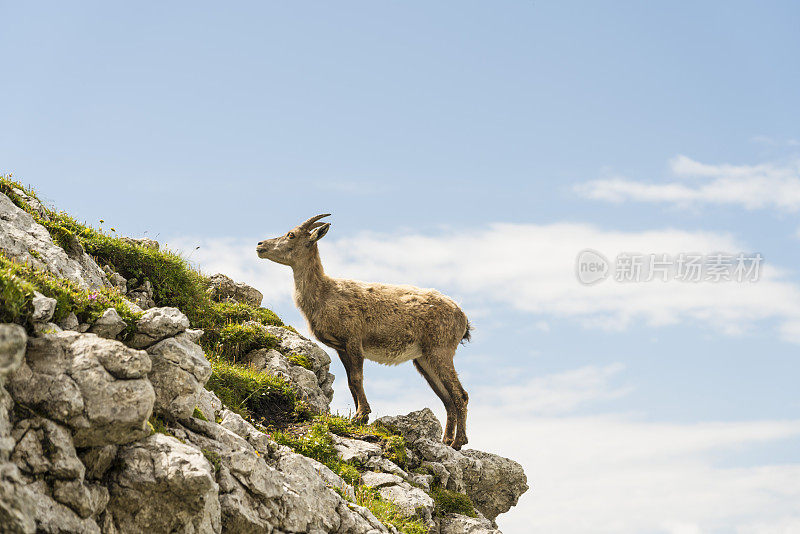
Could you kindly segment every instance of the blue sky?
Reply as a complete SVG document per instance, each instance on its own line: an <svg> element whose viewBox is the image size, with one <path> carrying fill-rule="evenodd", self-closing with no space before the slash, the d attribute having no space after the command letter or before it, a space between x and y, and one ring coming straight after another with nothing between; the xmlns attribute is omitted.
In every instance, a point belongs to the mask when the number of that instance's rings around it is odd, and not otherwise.
<svg viewBox="0 0 800 534"><path fill-rule="evenodd" d="M303 325L290 299L290 273L254 257L253 242L283 232L312 214L331 211L333 227L321 246L329 274L436 287L459 300L477 326L473 344L458 350L457 364L471 397L470 444L516 457L524 464L533 489L498 523L507 532L787 532L800 530L800 406L796 360L800 335L800 226L799 35L800 9L790 2L616 3L518 1L514 2L365 2L171 3L159 6L1 2L0 169L32 185L57 206L91 223L103 218L123 234L154 237L186 252L206 272L220 270L260 287L269 306L293 323ZM612 257L621 252L760 252L765 258L764 278L746 289L733 284L580 286L573 276L574 257L587 246ZM365 384L376 414L405 412L427 405L443 410L410 365L394 369L370 365ZM353 403L339 380L334 405L345 412Z"/></svg>

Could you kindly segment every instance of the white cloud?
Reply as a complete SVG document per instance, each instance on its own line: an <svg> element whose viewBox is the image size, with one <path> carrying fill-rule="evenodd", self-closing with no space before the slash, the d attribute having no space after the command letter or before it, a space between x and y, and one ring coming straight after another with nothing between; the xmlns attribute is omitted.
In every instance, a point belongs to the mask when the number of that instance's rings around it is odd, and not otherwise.
<svg viewBox="0 0 800 534"><path fill-rule="evenodd" d="M787 211L797 211L800 207L800 163L794 161L785 164L735 165L713 165L701 163L681 155L671 159L670 165L673 181L650 183L622 178L600 179L577 185L575 191L589 198L619 203L628 201L668 203L683 207L696 204L714 204L735 205L750 209L776 208Z"/></svg>
<svg viewBox="0 0 800 534"><path fill-rule="evenodd" d="M654 326L684 323L738 336L765 320L777 321L777 331L786 339L800 342L800 288L789 281L785 273L765 260L758 283L698 283L660 282L621 284L610 279L588 288L575 279L575 260L578 252L590 247L613 259L619 252L665 253L674 255L683 252L747 252L747 246L727 234L673 230L609 232L590 225L564 223L546 225L496 224L472 230L447 231L438 235L362 233L354 236L330 237L321 243L321 254L327 272L333 276L436 287L459 299L480 327L480 316L493 307L512 308L534 316L534 324L549 318L570 318L587 327L623 330L636 321ZM191 256L208 272L224 272L265 292L265 306L288 304L293 285L289 268L255 258L253 239L170 240L171 244L190 251L199 243L202 247Z"/></svg>
<svg viewBox="0 0 800 534"><path fill-rule="evenodd" d="M507 534L537 532L581 533L702 532L782 532L768 529L769 524L796 524L799 518L796 504L800 498L800 465L760 465L745 467L719 467L713 459L719 454L797 436L800 432L800 421L761 421L729 423L672 424L639 422L630 418L609 416L522 419L502 416L502 412L477 409L471 413L474 438L470 446L494 451L522 461L532 488L509 515L499 517L500 528Z"/></svg>
<svg viewBox="0 0 800 534"><path fill-rule="evenodd" d="M587 366L559 373L513 381L509 372L505 383L516 382L511 384L499 387L497 385L476 387L471 393L472 399L480 399L481 404L490 404L503 407L506 412L514 412L520 414L554 415L574 411L578 406L597 401L621 397L630 391L629 387L610 387L609 380L620 373L625 367L618 363L601 367Z"/></svg>

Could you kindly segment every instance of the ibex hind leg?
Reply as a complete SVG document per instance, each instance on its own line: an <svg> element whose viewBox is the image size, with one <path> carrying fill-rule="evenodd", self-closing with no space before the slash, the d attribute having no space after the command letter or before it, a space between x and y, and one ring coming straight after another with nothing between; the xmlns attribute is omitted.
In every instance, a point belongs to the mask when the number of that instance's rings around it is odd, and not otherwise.
<svg viewBox="0 0 800 534"><path fill-rule="evenodd" d="M466 432L466 424L468 395L461 384L453 363L455 347L449 348L445 347L435 350L426 356L431 371L447 392L454 406L456 425L455 437L449 442L444 442L457 450L468 442Z"/></svg>
<svg viewBox="0 0 800 534"><path fill-rule="evenodd" d="M430 364L425 357L421 357L412 361L418 372L423 376L431 388L444 404L447 414L447 420L444 432L443 442L447 444L453 443L456 423L456 412L455 407L448 391L442 382L438 379L436 374L431 369Z"/></svg>

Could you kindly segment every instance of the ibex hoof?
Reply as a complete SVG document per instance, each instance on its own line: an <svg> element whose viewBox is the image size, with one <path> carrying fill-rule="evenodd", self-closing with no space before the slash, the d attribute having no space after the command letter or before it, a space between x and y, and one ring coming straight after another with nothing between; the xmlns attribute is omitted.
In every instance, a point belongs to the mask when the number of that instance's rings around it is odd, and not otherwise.
<svg viewBox="0 0 800 534"><path fill-rule="evenodd" d="M364 424L364 425L368 424L369 416L368 412L367 414L357 414L352 418L352 422L358 424Z"/></svg>
<svg viewBox="0 0 800 534"><path fill-rule="evenodd" d="M464 436L464 438L460 439L457 438L451 441L445 441L444 443L452 448L457 451L461 449L463 445L467 444L467 440Z"/></svg>

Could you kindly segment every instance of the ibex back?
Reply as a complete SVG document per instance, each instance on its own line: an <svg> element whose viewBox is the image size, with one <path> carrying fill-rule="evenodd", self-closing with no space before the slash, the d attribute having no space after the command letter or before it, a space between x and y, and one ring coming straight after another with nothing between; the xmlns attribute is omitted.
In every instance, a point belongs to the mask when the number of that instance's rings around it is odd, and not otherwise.
<svg viewBox="0 0 800 534"><path fill-rule="evenodd" d="M363 362L365 358L387 365L395 365L410 360L444 404L448 416L443 441L457 450L467 443L466 422L468 397L459 380L453 361L456 349L461 341L470 339L470 326L465 314L454 301L435 290L407 286L371 283L328 277L324 272L316 243L328 232L331 224L319 222L327 214L314 216L282 236L259 242L256 250L259 257L292 267L295 281L295 302L307 320L311 331L318 340L336 350L344 366L356 408L355 419L366 422L371 411L363 387Z"/></svg>

